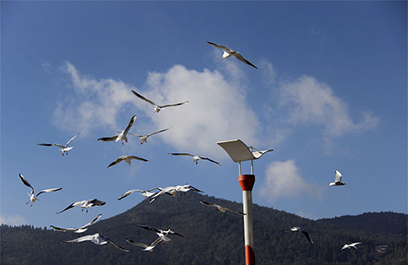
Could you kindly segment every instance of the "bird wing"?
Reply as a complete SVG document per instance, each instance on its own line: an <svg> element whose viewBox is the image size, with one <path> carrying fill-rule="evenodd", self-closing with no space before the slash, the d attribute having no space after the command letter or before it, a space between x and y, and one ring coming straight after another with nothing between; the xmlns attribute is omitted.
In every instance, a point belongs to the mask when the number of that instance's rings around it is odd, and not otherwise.
<svg viewBox="0 0 408 265"><path fill-rule="evenodd" d="M60 144L52 143L53 144L47 143L37 143L38 145L43 146L56 146L61 148L65 148L66 147Z"/></svg>
<svg viewBox="0 0 408 265"><path fill-rule="evenodd" d="M138 226L147 230L153 231L159 233L162 231L156 228L150 227L146 225L138 225Z"/></svg>
<svg viewBox="0 0 408 265"><path fill-rule="evenodd" d="M90 207L95 206L102 206L106 203L105 202L97 199L91 199L93 200L89 200L89 204L92 206Z"/></svg>
<svg viewBox="0 0 408 265"><path fill-rule="evenodd" d="M169 107L182 105L186 103L189 103L189 101L185 101L185 102L170 104L165 104L167 105L158 106L161 108Z"/></svg>
<svg viewBox="0 0 408 265"><path fill-rule="evenodd" d="M182 237L186 237L174 231L170 230L169 233L173 235L176 235Z"/></svg>
<svg viewBox="0 0 408 265"><path fill-rule="evenodd" d="M204 205L213 207L217 207L217 205L215 204L203 201L200 200L200 203Z"/></svg>
<svg viewBox="0 0 408 265"><path fill-rule="evenodd" d="M313 245L313 241L311 237L308 232L302 230L301 232L303 233L311 245Z"/></svg>
<svg viewBox="0 0 408 265"><path fill-rule="evenodd" d="M259 69L257 67L243 57L240 53L236 52L232 54L239 60L255 68L255 69Z"/></svg>
<svg viewBox="0 0 408 265"><path fill-rule="evenodd" d="M56 188L46 189L41 191L37 193L36 197L38 197L40 194L45 193L53 192L58 191L62 189L62 187L58 188Z"/></svg>
<svg viewBox="0 0 408 265"><path fill-rule="evenodd" d="M133 193L133 192L138 191L142 192L142 190L136 189L132 190L127 191L121 195L118 199L119 200L120 200L128 196Z"/></svg>
<svg viewBox="0 0 408 265"><path fill-rule="evenodd" d="M120 158L116 159L116 160L109 164L107 168L109 168L115 165L124 160L121 156Z"/></svg>
<svg viewBox="0 0 408 265"><path fill-rule="evenodd" d="M74 228L61 228L51 225L49 226L54 229L54 230L66 232L67 231L75 231L78 229Z"/></svg>
<svg viewBox="0 0 408 265"><path fill-rule="evenodd" d="M116 141L116 140L119 135L113 135L115 136L107 137L98 138L97 141L101 141L105 142Z"/></svg>
<svg viewBox="0 0 408 265"><path fill-rule="evenodd" d="M157 104L150 100L146 98L140 94L133 90L131 90L132 93L141 99L149 103L154 106L158 106Z"/></svg>
<svg viewBox="0 0 408 265"><path fill-rule="evenodd" d="M83 229L86 228L91 225L97 221L101 218L102 214L100 214L90 222L80 227L79 229Z"/></svg>
<svg viewBox="0 0 408 265"><path fill-rule="evenodd" d="M125 249L122 247L116 244L111 240L105 236L101 235L100 236L100 237L111 244L118 249L125 252L129 252L130 250Z"/></svg>
<svg viewBox="0 0 408 265"><path fill-rule="evenodd" d="M207 160L214 163L218 165L220 165L220 163L216 161L206 157L202 157L200 156L201 159L206 160Z"/></svg>
<svg viewBox="0 0 408 265"><path fill-rule="evenodd" d="M64 241L63 239L62 242L67 243L74 243L88 241L92 241L94 239L95 235L88 235L84 236L70 240Z"/></svg>
<svg viewBox="0 0 408 265"><path fill-rule="evenodd" d="M159 237L160 238L158 238L151 243L150 246L155 246L163 241L163 239Z"/></svg>
<svg viewBox="0 0 408 265"><path fill-rule="evenodd" d="M161 133L168 130L170 128L167 128L165 129L151 133L146 135L146 137L148 137L156 134ZM140 137L142 136L137 136Z"/></svg>
<svg viewBox="0 0 408 265"><path fill-rule="evenodd" d="M198 192L204 192L192 186L187 184L191 191L192 190Z"/></svg>
<svg viewBox="0 0 408 265"><path fill-rule="evenodd" d="M22 181L25 186L26 184L26 186L31 188L31 193L34 194L34 189L31 185L25 178L22 174L19 174L19 176Z"/></svg>
<svg viewBox="0 0 408 265"><path fill-rule="evenodd" d="M219 45L212 42L207 41L207 43L215 47L219 48L228 53L230 53L230 49L225 46Z"/></svg>
<svg viewBox="0 0 408 265"><path fill-rule="evenodd" d="M242 215L246 215L246 213L240 212L229 208L223 207L225 209L228 211L229 211Z"/></svg>
<svg viewBox="0 0 408 265"><path fill-rule="evenodd" d="M131 159L140 160L141 161L148 162L148 160L146 159L135 156L127 156Z"/></svg>
<svg viewBox="0 0 408 265"><path fill-rule="evenodd" d="M341 182L342 176L342 175L337 169L335 172L335 182Z"/></svg>
<svg viewBox="0 0 408 265"><path fill-rule="evenodd" d="M130 129L133 125L136 120L137 116L138 115L133 115L124 131L124 134L127 134Z"/></svg>
<svg viewBox="0 0 408 265"><path fill-rule="evenodd" d="M357 249L357 247L356 246L362 243L360 242L356 242L349 245L350 246L354 248Z"/></svg>
<svg viewBox="0 0 408 265"><path fill-rule="evenodd" d="M167 153L170 155L177 155L190 156L194 157L195 156L189 153Z"/></svg>
<svg viewBox="0 0 408 265"><path fill-rule="evenodd" d="M80 135L83 131L81 131L81 132L72 137L66 144L65 147L67 147L76 137Z"/></svg>
<svg viewBox="0 0 408 265"><path fill-rule="evenodd" d="M342 250L346 249L350 247L348 244L346 244L340 249Z"/></svg>
<svg viewBox="0 0 408 265"><path fill-rule="evenodd" d="M77 204L78 206L78 202L74 203L72 203L72 204L68 206L64 209L62 211L55 213L58 214L59 214L63 212L76 206Z"/></svg>
<svg viewBox="0 0 408 265"><path fill-rule="evenodd" d="M140 243L128 238L126 238L126 242L130 243L131 244L145 248L145 249L149 247L148 245Z"/></svg>

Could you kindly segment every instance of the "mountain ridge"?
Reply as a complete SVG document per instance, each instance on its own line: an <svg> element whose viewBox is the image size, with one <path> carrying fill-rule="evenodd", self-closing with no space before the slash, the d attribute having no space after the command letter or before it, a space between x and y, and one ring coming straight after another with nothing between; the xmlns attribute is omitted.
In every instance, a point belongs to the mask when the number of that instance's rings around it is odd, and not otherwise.
<svg viewBox="0 0 408 265"><path fill-rule="evenodd" d="M243 204L192 192L176 197L162 196L153 203L144 200L132 208L116 216L101 220L90 227L86 234L99 233L106 236L122 247L129 249L130 253L125 253L108 245L98 246L89 242L64 244L60 241L76 238L76 234L59 232L27 226L15 227L1 225L1 264L146 264L150 265L197 264L244 264L243 216L231 212L221 213L214 208L199 204L200 200L216 203L235 210L241 210ZM254 204L253 209L255 256L258 264L407 264L407 247L406 236L387 229L383 232L366 231L348 224L349 220L360 225L369 219L378 220L386 227L398 225L398 231L407 230L407 215L394 213L366 214L344 218L338 217L327 219L312 220L282 211ZM125 243L125 237L148 245L157 238L156 234L141 228L137 225L146 225L162 229L171 229L185 236L185 238L173 237L171 242L156 247L151 255L142 252L142 248ZM293 226L299 226L309 232L313 239L315 245L310 245L301 233L284 233ZM357 241L362 242L357 251L339 251L343 244ZM384 253L375 253L378 245L388 245ZM400 220L405 218L405 222L402 226Z"/></svg>

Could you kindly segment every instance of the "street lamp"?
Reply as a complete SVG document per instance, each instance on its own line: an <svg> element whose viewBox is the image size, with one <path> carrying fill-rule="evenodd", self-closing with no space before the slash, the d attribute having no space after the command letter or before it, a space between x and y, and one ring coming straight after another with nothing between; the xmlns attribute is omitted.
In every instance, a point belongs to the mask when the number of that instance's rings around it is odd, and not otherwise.
<svg viewBox="0 0 408 265"><path fill-rule="evenodd" d="M216 143L221 146L229 155L234 162L239 163L239 173L238 180L242 190L243 194L243 212L247 214L244 215L244 227L245 249L245 255L246 265L255 265L255 255L253 249L253 228L252 205L252 191L255 180L254 169L253 164L253 160L258 159L264 154L274 150L271 149L260 151L252 147L253 146L249 147L239 139L234 140L220 141ZM241 162L251 160L251 174L241 174Z"/></svg>

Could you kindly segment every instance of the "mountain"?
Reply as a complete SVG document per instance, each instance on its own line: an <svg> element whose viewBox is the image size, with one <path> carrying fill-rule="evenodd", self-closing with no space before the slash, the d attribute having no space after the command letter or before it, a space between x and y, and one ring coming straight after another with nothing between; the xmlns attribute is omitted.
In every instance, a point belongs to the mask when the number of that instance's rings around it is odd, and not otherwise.
<svg viewBox="0 0 408 265"><path fill-rule="evenodd" d="M1 264L54 264L107 264L170 265L205 265L210 264L231 265L244 264L243 217L232 212L222 213L213 208L199 204L200 200L216 203L235 210L242 210L242 204L200 194L189 191L186 195L174 197L162 196L151 204L144 201L127 211L114 217L100 221L90 227L85 234L93 234L97 232L108 237L117 244L131 251L127 253L119 250L110 245L97 246L89 242L65 244L60 241L76 238L77 234L60 232L28 226L11 227L6 225L1 225ZM369 213L356 216L347 216L315 221L270 208L253 205L255 255L257 264L362 264L407 264L407 215L394 213ZM152 254L142 252L142 248L127 243L124 239L129 238L142 243L149 244L157 238L155 233L141 228L137 225L146 225L163 229L170 228L186 237L173 236L171 242L156 247ZM302 233L284 233L292 226L299 226L310 233L315 245L310 245ZM339 250L344 244L358 241L362 241L357 250Z"/></svg>

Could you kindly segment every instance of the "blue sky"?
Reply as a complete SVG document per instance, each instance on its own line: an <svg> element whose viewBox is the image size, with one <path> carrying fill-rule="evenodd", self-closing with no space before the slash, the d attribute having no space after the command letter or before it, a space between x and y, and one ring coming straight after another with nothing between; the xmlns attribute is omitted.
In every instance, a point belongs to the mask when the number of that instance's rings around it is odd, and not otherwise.
<svg viewBox="0 0 408 265"><path fill-rule="evenodd" d="M211 196L242 202L242 195L237 179L238 167L215 142L238 138L259 149L275 149L255 162L256 181L253 192L254 203L314 219L376 211L407 212L407 2L167 2L49 2L2 2L1 9L1 222L13 225L79 227L101 213L103 218L109 218L131 208L143 199L138 193L118 202L117 197L129 189L144 189L189 183ZM127 144L96 142L97 138L112 135L126 126L133 114L138 117L130 132L144 134L170 127L169 131L150 137L147 144L140 145L138 137L130 136ZM19 180L18 173L22 173L37 191L48 188L63 187L59 192L41 195L33 207L26 205L29 189ZM207 40L235 49L260 69L254 69L233 58L222 60L222 51L208 45ZM73 202L95 198L106 201L105 207L91 208L88 214L74 208L59 215L55 214ZM151 106L131 94L132 89L160 104L190 101L186 105L165 109L156 115ZM73 141L69 155L62 157L57 148L37 146L39 142L64 143L84 129L82 134ZM222 167L202 160L196 166L190 158L169 156L168 152L188 152L209 157L220 162ZM149 159L147 163L133 161L131 166L121 163L107 170L107 165L121 155L134 155ZM342 173L346 187L329 187L336 169ZM250 163L243 163L243 173L250 173Z"/></svg>

